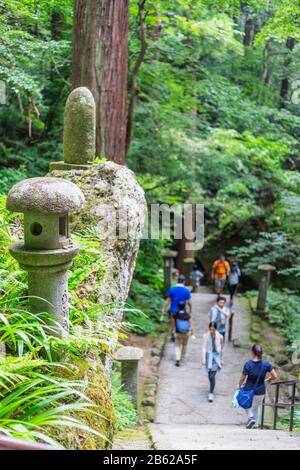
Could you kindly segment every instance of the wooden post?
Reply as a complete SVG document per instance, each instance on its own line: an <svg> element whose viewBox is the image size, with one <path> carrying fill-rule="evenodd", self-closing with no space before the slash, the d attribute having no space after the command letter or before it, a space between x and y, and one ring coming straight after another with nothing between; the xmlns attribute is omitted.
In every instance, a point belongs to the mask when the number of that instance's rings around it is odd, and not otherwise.
<svg viewBox="0 0 300 470"><path fill-rule="evenodd" d="M172 284L173 275L174 261L177 255L176 251L169 250L165 250L162 254L162 255L164 259L164 288L166 292L169 290Z"/></svg>
<svg viewBox="0 0 300 470"><path fill-rule="evenodd" d="M278 408L279 396L279 392L280 386L278 383L276 386L275 407L274 412L273 430L276 430L277 426Z"/></svg>
<svg viewBox="0 0 300 470"><path fill-rule="evenodd" d="M264 427L264 423L265 411L266 398L264 397L262 405L262 409L261 422L261 428L263 431Z"/></svg>
<svg viewBox="0 0 300 470"><path fill-rule="evenodd" d="M2 435L0 435L0 451L3 450L7 450L30 451L41 451L58 450L62 450L62 449L55 447L53 447L49 445L26 441L23 441L19 439L15 439Z"/></svg>
<svg viewBox="0 0 300 470"><path fill-rule="evenodd" d="M291 432L293 431L294 423L294 414L295 406L296 388L296 383L293 384L292 395L292 400L291 407L290 420L289 431Z"/></svg>
<svg viewBox="0 0 300 470"><path fill-rule="evenodd" d="M234 314L232 311L229 321L229 329L228 338L230 342L232 341L233 325Z"/></svg>

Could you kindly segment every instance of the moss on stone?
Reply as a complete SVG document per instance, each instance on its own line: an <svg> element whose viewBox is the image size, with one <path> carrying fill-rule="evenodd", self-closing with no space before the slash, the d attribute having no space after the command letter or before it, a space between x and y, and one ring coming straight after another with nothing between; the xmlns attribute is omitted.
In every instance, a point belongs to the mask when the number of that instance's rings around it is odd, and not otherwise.
<svg viewBox="0 0 300 470"><path fill-rule="evenodd" d="M103 304L113 303L121 306L127 297L134 269L135 261L143 228L146 209L146 203L143 190L138 184L133 173L125 167L111 162L98 163L85 170L73 169L68 171L56 170L51 172L51 176L66 179L76 184L84 192L86 204L83 210L72 215L71 224L73 230L85 229L98 226L103 220L101 207L108 206L116 210L126 210L128 214L128 232L126 240L122 240L117 237L107 237L102 241L102 231L98 233L100 243L99 252L105 261L105 265L100 279L95 279L92 287L93 293L88 292L89 298L93 294L93 300ZM60 434L57 440L70 449L104 449L109 448L113 439L115 424L115 419L110 390L110 381L109 377L112 365L111 356L96 358L82 358L72 362L72 378L88 378L88 384L85 392L96 405L96 411L101 414L102 418L91 415L82 415L83 422L89 425L105 436L106 440L82 431L70 430ZM115 333L119 330L122 317L122 308L114 310L113 319L115 323Z"/></svg>
<svg viewBox="0 0 300 470"><path fill-rule="evenodd" d="M87 386L84 392L95 406L93 413L85 412L77 413L76 418L81 421L84 425L88 426L103 436L102 438L93 433L81 430L71 428L55 429L52 428L48 430L49 435L55 439L65 448L71 450L106 450L111 448L115 429L115 416L110 389L109 382L100 359L96 358L91 359L87 358L75 358L77 359L67 360L68 369L63 369L61 373L64 377L75 380L86 379Z"/></svg>

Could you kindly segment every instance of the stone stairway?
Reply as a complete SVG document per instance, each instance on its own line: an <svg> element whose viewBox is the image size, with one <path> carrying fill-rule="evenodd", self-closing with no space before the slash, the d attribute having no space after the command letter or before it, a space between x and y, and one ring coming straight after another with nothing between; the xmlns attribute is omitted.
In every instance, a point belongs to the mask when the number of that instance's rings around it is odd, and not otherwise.
<svg viewBox="0 0 300 470"><path fill-rule="evenodd" d="M168 343L160 368L160 376L155 423L150 426L151 435L156 449L168 450L207 449L300 449L300 437L285 432L275 431L245 430L245 425L247 418L244 410L240 409L236 410L231 407L231 402L245 362L249 358L250 343L248 339L248 333L250 329L250 319L247 310L241 301L237 300L235 304L235 316L233 328L233 337L246 347L235 349L231 343L226 343L225 358L225 365L221 373L217 377L217 384L214 403L210 404L207 400L208 388L208 381L206 369L201 366L201 352L203 335L208 325L208 311L215 301L215 297L208 288L202 287L199 293L193 295L193 323L197 340L190 341L186 363L177 369L174 365L174 343Z"/></svg>

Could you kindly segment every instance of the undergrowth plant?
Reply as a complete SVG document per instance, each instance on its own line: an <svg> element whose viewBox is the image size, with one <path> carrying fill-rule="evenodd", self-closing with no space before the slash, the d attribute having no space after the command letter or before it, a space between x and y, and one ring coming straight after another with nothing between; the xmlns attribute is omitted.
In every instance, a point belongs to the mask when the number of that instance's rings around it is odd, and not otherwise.
<svg viewBox="0 0 300 470"><path fill-rule="evenodd" d="M35 315L29 310L26 277L26 273L20 270L18 264L7 252L13 238L22 238L22 224L19 218L7 212L5 208L5 198L1 196L0 203L0 343L5 350L6 356L0 358L0 433L24 439L41 441L57 445L51 436L51 429L58 426L68 428L74 428L93 433L105 440L104 436L85 424L81 419L83 414L96 414L95 404L83 393L87 386L87 380L68 380L65 375L65 359L80 358L91 353L96 357L111 353L112 346L117 340L114 330L114 314L120 306L114 305L99 305L93 295L92 285L102 278L104 271L104 260L99 251L99 243L93 229L78 232L75 237L80 242L81 250L70 272L70 306L69 329L65 332L45 311Z"/></svg>

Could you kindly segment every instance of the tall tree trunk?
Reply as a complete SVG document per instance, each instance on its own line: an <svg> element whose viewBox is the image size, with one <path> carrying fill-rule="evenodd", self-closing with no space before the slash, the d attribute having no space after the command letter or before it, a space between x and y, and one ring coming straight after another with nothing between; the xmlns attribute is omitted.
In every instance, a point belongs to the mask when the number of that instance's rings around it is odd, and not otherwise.
<svg viewBox="0 0 300 470"><path fill-rule="evenodd" d="M73 51L72 80L72 87L86 86L91 90L95 98L97 110L97 133L96 154L120 164L125 164L126 134L126 107L128 63L128 34L129 0L74 0Z"/></svg>
<svg viewBox="0 0 300 470"><path fill-rule="evenodd" d="M248 17L245 22L245 31L244 38L243 42L245 47L249 47L252 45L254 34L254 25L255 27L254 21L253 19Z"/></svg>
<svg viewBox="0 0 300 470"><path fill-rule="evenodd" d="M285 107L289 92L290 85L289 80L289 75L288 77L289 71L289 67L291 64L292 60L292 56L291 54L294 48L296 43L295 39L291 38L290 38L286 41L287 55L287 56L284 62L285 74L285 75L281 82L280 95L281 101L280 105L282 108Z"/></svg>
<svg viewBox="0 0 300 470"><path fill-rule="evenodd" d="M138 73L142 64L147 51L148 46L147 42L146 33L146 28L144 7L147 0L139 0L138 5L138 17L139 29L140 49L134 65L132 68L129 81L129 87L130 97L128 105L127 121L126 136L126 156L129 149L131 143L134 123L134 114L138 97L137 81Z"/></svg>

